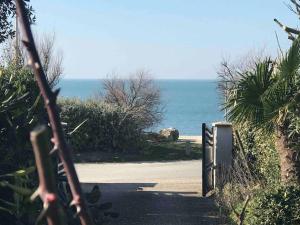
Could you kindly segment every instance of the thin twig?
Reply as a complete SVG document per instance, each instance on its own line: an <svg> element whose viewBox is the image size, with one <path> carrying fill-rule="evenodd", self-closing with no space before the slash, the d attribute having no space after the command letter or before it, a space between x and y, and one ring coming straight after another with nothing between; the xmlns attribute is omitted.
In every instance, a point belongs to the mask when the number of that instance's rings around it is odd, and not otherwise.
<svg viewBox="0 0 300 225"><path fill-rule="evenodd" d="M246 198L245 202L243 206L242 211L239 218L240 222L239 225L243 225L244 223L246 211L246 209L250 199L249 194Z"/></svg>
<svg viewBox="0 0 300 225"><path fill-rule="evenodd" d="M247 169L248 175L250 175L251 178L251 172L250 167L248 163L248 160L246 158L246 153L240 137L238 130L234 130L234 134L237 141L238 146L242 154L244 162L245 162L245 165Z"/></svg>
<svg viewBox="0 0 300 225"><path fill-rule="evenodd" d="M284 54L280 44L279 39L276 31L275 33L278 47L282 57L284 56Z"/></svg>
<svg viewBox="0 0 300 225"><path fill-rule="evenodd" d="M57 149L61 161L62 161L68 180L70 187L72 193L73 199L71 204L77 207L77 213L81 221L82 225L89 225L94 224L88 210L80 185L79 181L73 162L71 155L71 150L66 142L59 115L56 102L57 97L59 90L53 92L48 84L47 79L42 67L39 56L37 52L25 7L23 0L15 0L16 4L17 13L20 23L22 29L23 37L22 41L26 48L29 54L29 64L32 68L38 85L42 96L44 100L48 115L53 135L52 141L53 141L55 150Z"/></svg>
<svg viewBox="0 0 300 225"><path fill-rule="evenodd" d="M291 1L294 5L296 10L295 10L290 6L289 8L299 16L300 16L300 5L295 1L297 0L291 0Z"/></svg>
<svg viewBox="0 0 300 225"><path fill-rule="evenodd" d="M238 212L233 206L231 202L229 203L232 210L239 221L239 223L237 224L241 225L245 224L244 223L246 213L246 209L250 200L250 198L248 194L247 196L243 206L241 213Z"/></svg>

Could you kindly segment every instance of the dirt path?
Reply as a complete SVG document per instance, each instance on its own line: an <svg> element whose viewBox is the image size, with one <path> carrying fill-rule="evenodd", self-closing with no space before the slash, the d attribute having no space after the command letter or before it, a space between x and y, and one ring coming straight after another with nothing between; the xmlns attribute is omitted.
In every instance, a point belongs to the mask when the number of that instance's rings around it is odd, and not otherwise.
<svg viewBox="0 0 300 225"><path fill-rule="evenodd" d="M91 188L93 184L99 184L103 195L102 202L109 201L113 203L113 209L121 214L119 218L111 221L111 224L118 225L132 224L133 225L189 225L210 224L208 225L218 224L216 209L211 199L201 198L201 160L194 160L192 161L182 161L158 163L116 163L94 164L77 164L76 168L79 174L80 181L85 184L83 187L87 190Z"/></svg>

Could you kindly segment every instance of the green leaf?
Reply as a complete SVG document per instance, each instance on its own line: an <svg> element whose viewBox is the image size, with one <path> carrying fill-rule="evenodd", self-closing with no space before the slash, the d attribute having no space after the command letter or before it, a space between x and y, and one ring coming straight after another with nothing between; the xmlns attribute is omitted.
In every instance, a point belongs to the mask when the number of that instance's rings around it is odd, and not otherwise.
<svg viewBox="0 0 300 225"><path fill-rule="evenodd" d="M0 211L4 211L10 213L12 215L15 213L13 211L6 208L0 206Z"/></svg>
<svg viewBox="0 0 300 225"><path fill-rule="evenodd" d="M14 191L18 194L26 196L28 196L32 194L32 190L27 188L21 187L11 184L6 181L1 181L0 184L0 186L4 187L8 187Z"/></svg>
<svg viewBox="0 0 300 225"><path fill-rule="evenodd" d="M34 166L32 166L25 169L23 169L13 172L15 173L3 174L5 175L0 175L0 178L20 176L26 176L32 173L36 170L36 167Z"/></svg>
<svg viewBox="0 0 300 225"><path fill-rule="evenodd" d="M86 119L82 122L75 128L70 132L67 134L72 135L74 133L83 125L89 120L87 119Z"/></svg>

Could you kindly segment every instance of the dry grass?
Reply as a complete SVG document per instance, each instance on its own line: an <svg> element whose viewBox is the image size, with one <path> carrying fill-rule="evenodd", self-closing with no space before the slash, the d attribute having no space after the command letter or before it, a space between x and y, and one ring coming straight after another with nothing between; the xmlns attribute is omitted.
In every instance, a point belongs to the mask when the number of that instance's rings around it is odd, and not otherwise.
<svg viewBox="0 0 300 225"><path fill-rule="evenodd" d="M201 136L180 136L179 140L174 142L160 141L152 141L147 143L143 150L136 154L120 153L116 153L96 152L96 151L77 154L75 156L75 161L78 162L126 162L149 161L165 161L186 160L201 159L202 155Z"/></svg>

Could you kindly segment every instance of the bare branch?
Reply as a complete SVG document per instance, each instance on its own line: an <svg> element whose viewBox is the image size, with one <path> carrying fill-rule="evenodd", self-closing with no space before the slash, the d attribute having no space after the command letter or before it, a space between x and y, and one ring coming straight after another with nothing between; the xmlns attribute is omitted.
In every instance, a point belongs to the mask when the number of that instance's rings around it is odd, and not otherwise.
<svg viewBox="0 0 300 225"><path fill-rule="evenodd" d="M57 92L53 92L50 87L47 80L46 76L43 70L41 62L36 48L28 19L25 9L23 0L15 0L16 4L17 14L22 28L23 38L22 42L26 47L29 54L29 58L38 85L42 96L46 105L47 112L49 117L49 120L53 134L53 139L54 147L58 149L59 157L63 164L67 177L70 187L72 193L73 199L71 204L77 207L77 213L81 221L82 225L90 225L94 223L89 213L80 185L79 181L73 162L71 155L71 150L66 142L59 115L57 109L56 99L57 97Z"/></svg>
<svg viewBox="0 0 300 225"><path fill-rule="evenodd" d="M284 55L283 51L281 47L277 33L278 32L275 32L277 43L280 53L281 57L285 56Z"/></svg>
<svg viewBox="0 0 300 225"><path fill-rule="evenodd" d="M36 38L38 39L37 47L41 62L42 65L48 81L51 87L53 87L59 82L60 78L63 73L63 68L62 63L63 59L63 55L61 51L56 51L55 44L55 35L54 33L52 34L45 34L40 37Z"/></svg>
<svg viewBox="0 0 300 225"><path fill-rule="evenodd" d="M162 118L163 108L161 104L161 98L160 89L156 85L152 79L147 72L143 71L139 71L134 74L127 80L125 79L121 79L116 76L109 79L105 80L104 84L104 88L105 92L104 97L105 101L109 103L115 104L125 109L124 120L129 117L129 116L135 120L140 129L145 129L150 127L160 122Z"/></svg>
<svg viewBox="0 0 300 225"><path fill-rule="evenodd" d="M263 48L261 49L254 49L250 51L246 54L241 57L240 57L232 62L227 58L223 58L223 59L220 64L220 66L217 72L218 76L218 91L219 89L221 95L226 98L229 90L235 85L240 78L242 74L246 71L252 71L255 67L256 64L266 57L265 49Z"/></svg>
<svg viewBox="0 0 300 225"><path fill-rule="evenodd" d="M288 37L289 39L294 41L296 39L294 35L293 34L299 35L300 33L300 31L292 28L290 28L286 26L281 23L275 18L274 20L288 35Z"/></svg>
<svg viewBox="0 0 300 225"><path fill-rule="evenodd" d="M44 34L40 37L36 33L35 37L37 40L36 46L39 54L41 63L43 67L48 81L51 87L53 87L57 85L63 73L63 53L57 50L55 46L55 34ZM22 44L21 46L21 40L17 41L12 39L7 41L5 46L3 50L1 63L4 65L9 65L13 64L19 67L24 67L26 62L28 61L28 57L26 53L26 50Z"/></svg>
<svg viewBox="0 0 300 225"><path fill-rule="evenodd" d="M242 209L241 213L239 217L240 222L239 225L243 225L244 223L246 211L246 209L248 205L250 199L249 195L247 196Z"/></svg>

